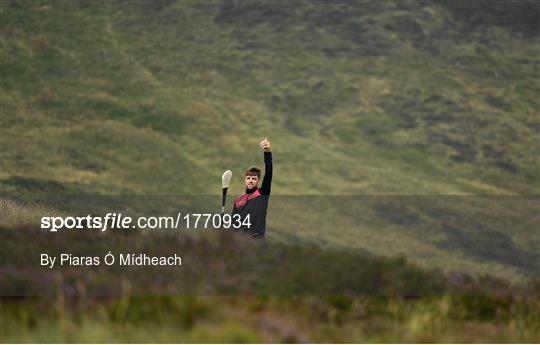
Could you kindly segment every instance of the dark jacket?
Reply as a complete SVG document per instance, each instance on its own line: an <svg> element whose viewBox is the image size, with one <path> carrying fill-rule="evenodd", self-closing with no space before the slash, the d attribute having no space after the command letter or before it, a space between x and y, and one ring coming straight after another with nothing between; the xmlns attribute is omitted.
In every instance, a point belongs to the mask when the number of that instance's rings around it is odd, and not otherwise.
<svg viewBox="0 0 540 345"><path fill-rule="evenodd" d="M272 156L271 152L264 152L264 157L265 169L263 181L260 188L246 189L245 193L237 197L234 201L233 210L232 214L239 214L243 221L249 214L250 227L245 226L239 229L255 237L264 237L265 233L267 211L271 189L272 173L273 173Z"/></svg>

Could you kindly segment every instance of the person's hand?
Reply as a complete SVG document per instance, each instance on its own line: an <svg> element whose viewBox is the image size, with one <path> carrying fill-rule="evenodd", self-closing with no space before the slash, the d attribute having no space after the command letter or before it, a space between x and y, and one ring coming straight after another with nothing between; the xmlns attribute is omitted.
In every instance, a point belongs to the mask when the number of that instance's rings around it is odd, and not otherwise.
<svg viewBox="0 0 540 345"><path fill-rule="evenodd" d="M270 152L271 150L271 145L267 138L265 138L265 139L261 141L259 145L261 149L265 152Z"/></svg>

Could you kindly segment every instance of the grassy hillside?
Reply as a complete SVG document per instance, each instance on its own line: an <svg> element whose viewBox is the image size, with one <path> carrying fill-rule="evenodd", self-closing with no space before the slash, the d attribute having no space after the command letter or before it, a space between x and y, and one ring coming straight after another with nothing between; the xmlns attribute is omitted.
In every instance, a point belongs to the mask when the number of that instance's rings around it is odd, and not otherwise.
<svg viewBox="0 0 540 345"><path fill-rule="evenodd" d="M73 199L58 196L157 194L195 195L219 193L219 175L227 168L235 172L231 190L234 195L242 190L241 172L250 164L263 162L256 143L265 136L273 140L275 166L274 195L352 195L373 196L334 203L324 198L309 207L295 199L273 199L268 220L270 239L357 250L386 255L402 253L428 267L458 269L516 279L537 275L540 234L536 231L538 199L519 199L500 195L538 195L540 190L539 99L540 42L537 28L538 4L523 1L518 7L466 5L426 1L387 2L259 1L160 1L156 2L94 1L2 1L0 18L2 165L0 178L2 197L28 201L40 200L56 210L71 212ZM462 198L378 199L380 195L446 195L451 194L490 195L487 199ZM338 205L352 212L337 212Z"/></svg>
<svg viewBox="0 0 540 345"><path fill-rule="evenodd" d="M84 231L43 235L41 230L31 226L1 226L0 235L5 241L0 251L4 263L0 288L2 295L25 295L41 297L1 297L0 302L0 333L2 341L79 342L103 341L138 342L301 342L377 342L414 341L484 342L491 341L524 342L536 340L540 334L538 309L540 301L538 283L517 286L486 276L479 279L463 274L444 275L437 271L422 270L401 257L387 258L372 258L350 251L324 250L275 242L263 242L239 235L212 232L195 239L170 233L148 233L143 236L129 236L119 232L102 235ZM72 252L78 255L99 255L110 250L117 253L139 252L154 255L181 254L185 261L182 267L58 267L50 269L33 265L40 252L51 254ZM27 244L23 247L12 245L15 239Z"/></svg>
<svg viewBox="0 0 540 345"><path fill-rule="evenodd" d="M530 279L540 277L540 197L540 4L535 1L284 1L121 1L38 1L0 0L0 264L2 292L47 286L58 291L53 298L0 298L0 337L1 341L98 342L223 342L534 342L539 336L538 283ZM79 251L108 250L108 242L91 234L49 233L35 228L41 216L82 214L121 211L135 216L218 210L221 173L233 169L232 195L242 193L242 173L248 165L263 163L257 143L266 136L272 141L275 165L266 242L253 245L230 236L218 240L172 234L156 239L136 233L114 242L127 248L184 249L193 263L175 277L169 296L139 297L136 290L125 289L126 276L113 272L90 274L84 270L40 272L26 261L45 248L75 248ZM196 283L211 292L235 295L207 297L178 296L178 281ZM155 293L171 282L141 269L133 281ZM98 298L92 293L101 292L120 280L122 289L118 297ZM327 297L287 294L309 288ZM246 296L258 286L265 296Z"/></svg>
<svg viewBox="0 0 540 345"><path fill-rule="evenodd" d="M249 163L259 161L255 145L261 135L273 139L280 170L274 192L284 194L447 193L538 193L538 55L540 51L538 36L524 36L499 26L468 28L444 6L432 3L218 2L26 2L2 2L2 72L3 184L22 188L14 177L57 182L68 188L78 187L90 191L116 191L194 193L209 192L206 178L217 178L225 166L239 172ZM240 189L238 178L234 187Z"/></svg>
<svg viewBox="0 0 540 345"><path fill-rule="evenodd" d="M526 299L517 300L505 298L453 297L422 299L354 298L339 297L317 298L233 297L226 298L204 297L174 297L128 297L112 301L85 299L61 299L45 301L41 299L17 300L4 300L0 305L5 314L3 339L15 342L142 342L164 343L168 342L209 343L234 342L238 343L281 342L285 343L306 342L324 343L367 342L385 343L396 342L535 342L539 334L537 310L539 306L538 300Z"/></svg>

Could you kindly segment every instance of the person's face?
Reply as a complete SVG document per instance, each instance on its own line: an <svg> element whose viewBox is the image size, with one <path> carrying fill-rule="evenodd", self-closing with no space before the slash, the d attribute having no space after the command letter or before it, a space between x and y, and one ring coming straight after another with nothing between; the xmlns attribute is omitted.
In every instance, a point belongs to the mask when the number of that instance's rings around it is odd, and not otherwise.
<svg viewBox="0 0 540 345"><path fill-rule="evenodd" d="M245 184L246 188L251 189L257 187L259 180L258 176L254 176L246 175L245 178Z"/></svg>

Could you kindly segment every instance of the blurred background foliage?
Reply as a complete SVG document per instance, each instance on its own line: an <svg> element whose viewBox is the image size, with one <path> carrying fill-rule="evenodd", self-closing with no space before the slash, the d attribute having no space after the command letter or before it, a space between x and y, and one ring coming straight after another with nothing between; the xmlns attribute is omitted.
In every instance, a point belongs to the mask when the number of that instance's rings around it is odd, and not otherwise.
<svg viewBox="0 0 540 345"><path fill-rule="evenodd" d="M535 1L180 1L30 1L8 0L0 2L1 222L5 230L36 221L43 215L83 213L85 200L96 195L192 195L219 194L221 171L233 169L232 194L242 192L241 172L252 163L263 164L257 141L268 136L274 147L275 177L269 215L268 242L382 256L402 255L424 269L460 270L476 276L487 274L522 285L539 275L538 194L540 190L539 131L540 4ZM453 341L530 341L538 338L538 321L528 307L538 303L510 297L510 301L492 296L486 299L449 297L417 300L387 299L351 299L353 307L317 299L207 299L175 297L143 299L134 304L145 308L115 319L113 313L126 300L88 301L83 309L62 299L2 300L2 340L48 339L52 341L147 340L152 341L363 341ZM153 334L137 326L138 317L175 319ZM314 307L335 316L310 320ZM310 195L324 198L279 199L278 195ZM333 202L329 196L367 196ZM159 212L171 209L159 203L150 210ZM265 317L259 317L250 304L259 305ZM447 195L483 195L487 198L453 197ZM488 309L482 317L462 316ZM109 204L86 205L94 210ZM140 213L149 210L143 202Z"/></svg>

